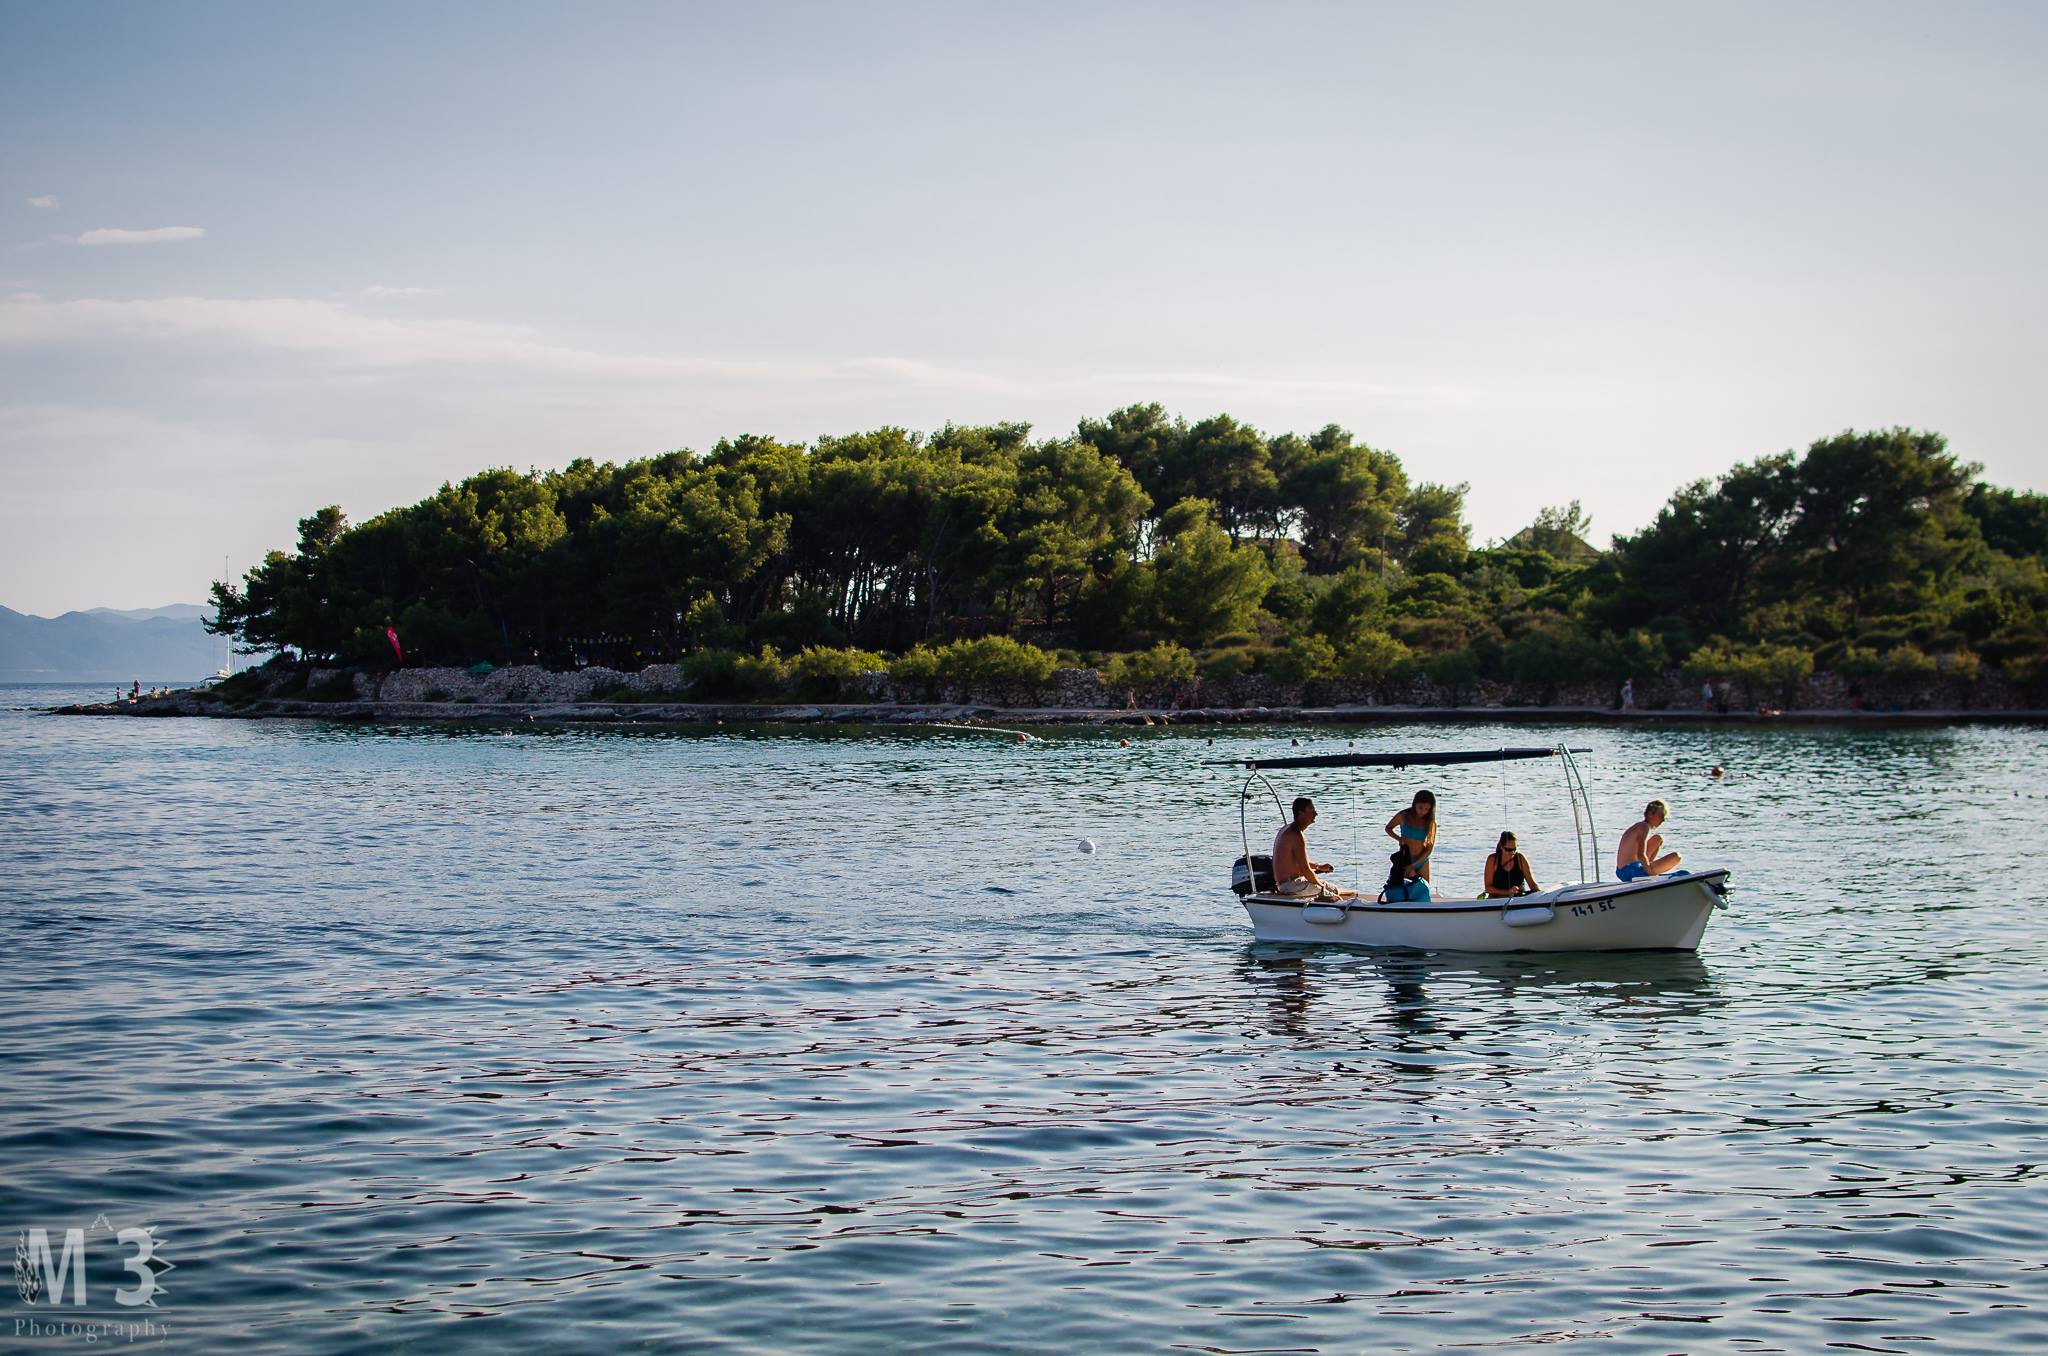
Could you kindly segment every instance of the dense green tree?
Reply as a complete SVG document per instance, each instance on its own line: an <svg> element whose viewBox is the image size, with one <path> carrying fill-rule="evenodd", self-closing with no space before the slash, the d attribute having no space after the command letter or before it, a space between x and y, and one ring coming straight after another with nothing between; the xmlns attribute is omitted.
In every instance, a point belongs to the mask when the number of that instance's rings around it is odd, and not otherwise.
<svg viewBox="0 0 2048 1356"><path fill-rule="evenodd" d="M213 628L251 650L290 648L313 660L390 661L383 628L396 625L412 660L439 663L535 658L628 664L689 653L703 690L762 691L796 674L814 690L852 680L873 658L840 658L839 644L930 657L932 682L976 672L1023 674L1051 661L1009 633L1098 652L1230 642L1202 671L1315 672L1377 682L1418 668L1461 691L1482 676L1542 686L1678 667L1739 673L1758 690L1790 694L1815 662L1872 681L1973 681L1983 660L2021 683L2048 679L2048 496L1990 487L1936 435L1905 429L1845 433L1680 487L1650 525L1597 551L1578 504L1547 509L1505 545L1472 549L1462 486L1410 482L1398 459L1336 426L1269 437L1225 414L1190 424L1157 405L1134 405L1037 442L1026 424L950 425L928 435L893 426L797 444L751 435L617 464L581 458L545 475L492 468L353 526L331 505L299 521L296 546L215 587Z"/></svg>
<svg viewBox="0 0 2048 1356"><path fill-rule="evenodd" d="M229 580L213 584L214 618L207 626L211 632L236 637L247 652L294 648L316 657L346 653L357 621L335 595L336 573L328 558L347 533L347 520L339 507L330 505L298 521L298 549L292 554L272 550L245 578L243 588L237 590Z"/></svg>
<svg viewBox="0 0 2048 1356"><path fill-rule="evenodd" d="M1184 496L1177 494L1167 497L1168 479L1179 475L1180 448L1189 433L1183 419L1168 417L1163 407L1154 403L1124 407L1099 420L1083 419L1077 427L1076 437L1122 465L1132 475L1151 502L1163 508Z"/></svg>
<svg viewBox="0 0 2048 1356"><path fill-rule="evenodd" d="M1803 578L1849 600L1856 615L1867 612L1872 599L1885 592L1931 585L1960 564L1981 541L1976 522L1963 508L1966 494L1978 468L1958 461L1940 436L1897 428L1874 433L1847 433L1813 444L1798 468L1797 510L1785 535L1786 545L1798 554Z"/></svg>
<svg viewBox="0 0 2048 1356"><path fill-rule="evenodd" d="M1218 635L1248 627L1273 578L1266 556L1253 545L1233 543L1227 532L1214 523L1211 506L1205 501L1190 499L1177 504L1160 523L1163 540L1151 564L1150 604L1154 623L1171 638L1191 647L1203 647Z"/></svg>
<svg viewBox="0 0 2048 1356"><path fill-rule="evenodd" d="M1553 700L1560 684L1591 676L1607 676L1612 670L1612 653L1595 637L1559 618L1532 626L1502 647L1501 666L1507 678L1537 686L1544 694L1544 701Z"/></svg>
<svg viewBox="0 0 2048 1356"><path fill-rule="evenodd" d="M1379 573L1361 566L1353 566L1334 578L1316 601L1313 610L1314 629L1342 649L1357 641L1368 632L1377 630L1382 623L1388 600L1388 592Z"/></svg>
<svg viewBox="0 0 2048 1356"><path fill-rule="evenodd" d="M1205 499L1234 543L1246 535L1275 534L1280 511L1278 479L1273 472L1267 440L1259 431L1226 415L1217 415L1193 425L1173 451L1159 492L1161 502L1171 503L1186 499Z"/></svg>
<svg viewBox="0 0 2048 1356"><path fill-rule="evenodd" d="M1086 582L1108 578L1133 549L1140 521L1151 505L1132 473L1089 443L1076 438L1042 442L1020 450L1015 461L1015 491L997 528L1004 542L996 582L1031 596L1040 606L1040 618L1049 625L1063 621Z"/></svg>
<svg viewBox="0 0 2048 1356"><path fill-rule="evenodd" d="M1280 499L1293 508L1304 556L1315 571L1325 574L1385 558L1403 524L1402 513L1411 496L1406 474L1397 458L1354 442L1350 432L1330 424L1305 441L1290 435L1274 441L1273 463L1279 478ZM1425 530L1441 529L1442 524L1431 524Z"/></svg>
<svg viewBox="0 0 2048 1356"><path fill-rule="evenodd" d="M1981 537L1990 548L2015 558L2048 556L2048 494L2003 489L1978 482L1971 487L1964 500L1964 508L1977 523Z"/></svg>
<svg viewBox="0 0 2048 1356"><path fill-rule="evenodd" d="M1258 543L1267 560L1273 579L1262 602L1262 609L1274 618L1284 621L1299 621L1309 616L1316 604L1318 586L1322 582L1310 576L1300 550L1294 542L1283 539Z"/></svg>
<svg viewBox="0 0 2048 1356"><path fill-rule="evenodd" d="M1734 628L1756 600L1756 591L1785 556L1785 536L1798 511L1801 478L1794 457L1788 452L1736 467L1716 482L1696 481L1680 489L1643 532L1614 541L1622 578L1612 611L1617 625L1635 625L1661 613L1676 613L1695 625L1702 634Z"/></svg>

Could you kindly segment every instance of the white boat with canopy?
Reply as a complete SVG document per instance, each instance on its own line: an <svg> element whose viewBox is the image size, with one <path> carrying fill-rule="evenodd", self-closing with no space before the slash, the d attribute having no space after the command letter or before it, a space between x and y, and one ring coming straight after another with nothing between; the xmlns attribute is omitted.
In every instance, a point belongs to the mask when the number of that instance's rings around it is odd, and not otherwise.
<svg viewBox="0 0 2048 1356"><path fill-rule="evenodd" d="M1467 751L1355 753L1243 761L1249 773L1239 795L1243 853L1233 867L1232 889L1241 898L1259 940L1477 952L1639 950L1695 950L1716 907L1726 908L1727 869L1672 873L1628 882L1604 880L1591 802L1575 755L1589 751L1561 746ZM1298 769L1401 768L1541 759L1559 759L1571 808L1581 881L1513 898L1438 898L1417 902L1367 898L1331 901L1276 894L1270 856L1255 853L1249 825L1255 807L1270 799L1282 825L1291 818L1268 772ZM1594 874L1586 879L1589 847Z"/></svg>

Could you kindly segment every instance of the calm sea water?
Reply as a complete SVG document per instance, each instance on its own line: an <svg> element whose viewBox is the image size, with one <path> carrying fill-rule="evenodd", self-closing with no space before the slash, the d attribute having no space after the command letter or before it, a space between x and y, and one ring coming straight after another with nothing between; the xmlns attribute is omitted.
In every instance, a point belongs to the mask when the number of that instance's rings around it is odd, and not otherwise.
<svg viewBox="0 0 2048 1356"><path fill-rule="evenodd" d="M91 1313L175 1350L235 1351L1428 1351L1538 1344L1618 1352L2048 1350L2048 925L2048 732L2020 727L1889 731L1478 727L1239 731L1052 734L1033 745L932 730L654 732L336 728L301 723L53 718L9 709L0 724L0 1239L83 1227ZM1234 776L1206 760L1291 747L1584 743L1606 847L1647 795L1673 801L1672 841L1695 863L1732 866L1738 891L1696 955L1466 957L1257 946L1224 883L1238 837ZM1477 867L1505 818L1546 882L1577 874L1554 766L1432 773L1443 814L1439 885ZM1316 856L1380 863L1378 825L1419 784L1412 774L1304 774L1286 787L1319 796ZM72 1350L79 1311L6 1298L5 1339L21 1350ZM153 1309L121 1309L121 1227L153 1227L165 1290ZM12 688L0 705L23 708L72 694Z"/></svg>

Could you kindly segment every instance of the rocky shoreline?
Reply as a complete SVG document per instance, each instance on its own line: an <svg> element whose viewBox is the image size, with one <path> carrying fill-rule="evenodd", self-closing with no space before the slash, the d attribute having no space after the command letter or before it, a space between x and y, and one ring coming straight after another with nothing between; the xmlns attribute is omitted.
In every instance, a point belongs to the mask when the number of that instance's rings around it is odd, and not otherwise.
<svg viewBox="0 0 2048 1356"><path fill-rule="evenodd" d="M1803 685L1800 705L1778 711L1731 684L1723 710L1683 703L1676 676L1637 684L1638 707L1620 710L1586 686L1533 694L1483 682L1459 694L1418 679L1394 687L1333 683L1280 684L1252 678L1218 688L1137 693L1110 690L1092 670L1063 669L1041 687L976 692L902 683L879 674L865 675L839 701L690 701L678 668L664 664L629 673L600 668L561 673L526 666L479 673L457 669L413 669L384 674L282 667L243 675L227 684L58 708L58 714L251 719L288 718L357 723L714 725L731 724L930 724L1134 726L1196 724L1558 721L1630 723L1881 723L2048 722L2048 710L2021 705L2017 693L1978 686L1952 694L1935 685L1908 693L1873 692L1888 705L1849 706L1839 683L1822 674Z"/></svg>
<svg viewBox="0 0 2048 1356"><path fill-rule="evenodd" d="M155 717L292 718L354 723L722 725L729 724L924 724L1154 726L1168 725L1568 721L1625 724L1879 724L2048 723L2048 710L1945 710L1882 711L1798 710L1775 712L1624 711L1594 707L1435 707L1385 706L1158 708L1032 708L967 705L839 704L588 703L447 705L432 703L347 703L269 700L232 707L147 698L138 701L56 707L54 714Z"/></svg>

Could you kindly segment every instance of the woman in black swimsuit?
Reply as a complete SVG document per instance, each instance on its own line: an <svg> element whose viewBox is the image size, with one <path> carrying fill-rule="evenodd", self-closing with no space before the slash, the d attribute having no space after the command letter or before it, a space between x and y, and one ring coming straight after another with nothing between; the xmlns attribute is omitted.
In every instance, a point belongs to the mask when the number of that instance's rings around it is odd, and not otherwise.
<svg viewBox="0 0 2048 1356"><path fill-rule="evenodd" d="M1515 834L1505 831L1500 837L1496 851L1487 858L1483 894L1488 898L1511 898L1541 890L1526 857L1517 850Z"/></svg>

